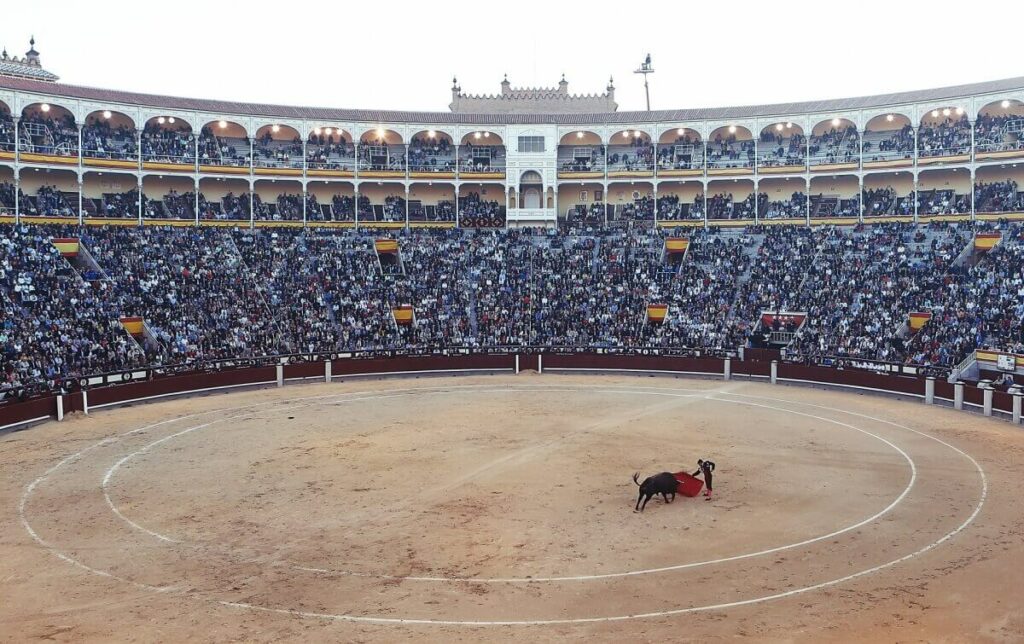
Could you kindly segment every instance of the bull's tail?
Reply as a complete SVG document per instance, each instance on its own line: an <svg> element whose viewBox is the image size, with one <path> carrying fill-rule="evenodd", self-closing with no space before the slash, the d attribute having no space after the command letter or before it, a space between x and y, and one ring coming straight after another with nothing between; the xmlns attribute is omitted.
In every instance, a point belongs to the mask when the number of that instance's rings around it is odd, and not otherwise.
<svg viewBox="0 0 1024 644"><path fill-rule="evenodd" d="M638 480L639 474L639 472L636 472L633 476L632 480L639 486L640 484Z"/></svg>

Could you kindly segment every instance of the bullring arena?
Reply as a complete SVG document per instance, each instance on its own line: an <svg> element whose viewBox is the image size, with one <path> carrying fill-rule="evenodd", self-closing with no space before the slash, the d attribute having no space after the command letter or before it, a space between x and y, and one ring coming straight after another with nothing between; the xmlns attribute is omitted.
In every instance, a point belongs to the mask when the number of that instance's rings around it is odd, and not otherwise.
<svg viewBox="0 0 1024 644"><path fill-rule="evenodd" d="M1018 55L1009 39L987 38L983 53L946 56L944 12L857 7L869 20L822 21L820 13L757 2L730 16L699 2L652 31L556 2L532 10L521 0L497 22L423 2L385 12L369 3L245 12L211 1L198 13L114 0L99 14L81 2L47 10L47 30L75 22L74 32L44 40L90 56L89 77L66 83L44 65L33 36L24 55L0 56L0 641L267 642L546 641L1024 642L1021 578L1024 558L1024 77L964 82L957 65L984 79ZM715 69L718 85L750 92L737 106L651 109L649 54L637 70L606 58L652 40L672 48L665 90L713 101L693 62ZM807 85L844 93L860 77L900 69L914 79L938 67L945 85L891 93L786 103ZM585 65L587 76L526 88L526 38L538 45ZM285 97L315 105L332 93L352 101L402 102L397 109L328 108L238 101ZM851 32L864 28L891 36L884 49L859 46ZM409 111L433 91L448 104L448 111ZM33 3L11 3L3 24L39 10ZM97 72L154 92L108 89ZM708 493L683 494L697 467ZM442 60L460 65L457 77L437 76ZM641 509L639 499L657 483L664 489ZM476 93L486 72L498 94ZM245 81L233 64L258 72Z"/></svg>
<svg viewBox="0 0 1024 644"><path fill-rule="evenodd" d="M523 373L518 375L354 380L167 400L75 415L3 437L3 623L10 639L160 639L353 640L656 639L725 637L817 641L852 633L869 641L1020 640L1024 627L1015 604L1023 542L1019 495L1024 436L1006 423L894 398L737 380ZM690 468L701 454L719 462L713 500L679 497L670 505L656 499L637 515L631 473Z"/></svg>

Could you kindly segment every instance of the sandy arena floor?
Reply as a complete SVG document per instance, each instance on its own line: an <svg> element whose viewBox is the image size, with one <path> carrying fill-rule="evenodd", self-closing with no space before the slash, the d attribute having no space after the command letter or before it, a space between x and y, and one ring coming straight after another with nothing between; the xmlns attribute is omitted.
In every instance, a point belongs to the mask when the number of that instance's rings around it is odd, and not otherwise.
<svg viewBox="0 0 1024 644"><path fill-rule="evenodd" d="M877 397L753 383L654 378L526 375L312 384L148 404L78 416L0 437L0 636L7 640L178 641L453 641L510 640L674 641L718 638L784 641L1022 641L1024 612L1020 601L1024 568L1024 432L1004 422ZM633 513L637 490L630 476L693 468L702 455L717 462L714 499L652 500L644 514Z"/></svg>

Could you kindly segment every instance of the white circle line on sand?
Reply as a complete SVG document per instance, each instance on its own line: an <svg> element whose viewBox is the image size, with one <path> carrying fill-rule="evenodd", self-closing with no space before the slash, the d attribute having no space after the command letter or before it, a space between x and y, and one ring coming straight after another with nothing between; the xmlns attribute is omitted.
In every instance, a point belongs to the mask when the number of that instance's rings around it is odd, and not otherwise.
<svg viewBox="0 0 1024 644"><path fill-rule="evenodd" d="M655 395L670 397L700 397L725 403L750 405L815 419L858 431L882 442L899 453L906 461L910 469L910 478L906 487L890 504L877 513L858 522L829 533L797 542L758 551L709 560L631 571L583 575L535 577L500 577L494 578L472 577L406 576L375 573L360 573L344 570L305 566L292 564L294 569L321 574L402 581L444 583L511 584L524 584L546 582L578 582L655 574L694 568L759 557L805 546L842 535L875 521L894 509L911 491L917 479L916 464L906 452L891 442L871 432L837 420L763 404L712 398L713 389L707 395L678 393L667 391L648 391L624 389L602 389L588 388L587 392L603 394ZM180 543L180 540L155 532L125 517L117 508L108 493L108 485L114 474L123 463L171 439L210 426L219 420L193 427L157 440L124 457L106 471L101 485L107 504L130 525L165 542ZM514 386L497 389L480 389L473 393L505 393L517 391ZM374 400L395 397L384 395L349 399L341 402ZM545 391L580 391L575 388L546 388ZM430 393L457 393L442 391ZM403 393L398 396L407 396L413 394Z"/></svg>
<svg viewBox="0 0 1024 644"><path fill-rule="evenodd" d="M322 613L219 600L209 600L224 606L301 617L350 622L389 624L469 626L503 626L568 625L662 617L705 611L720 610L775 600L837 585L893 566L931 550L957 535L971 524L979 514L987 498L988 482L983 468L974 458L962 450L936 437L894 422L836 408L790 400L748 396L791 404L805 405L862 417L904 429L933 440L961 454L973 464L981 480L982 488L980 497L972 513L964 522L942 537L916 551L882 564L832 580L779 593L732 602L654 612L614 616L538 620L439 620L394 618ZM19 503L19 514L23 525L35 541L62 560L92 573L158 592L177 590L171 586L156 587L143 584L89 567L61 552L40 537L25 518L26 503L36 487L58 469L96 447L112 442L117 438L106 438L58 462L25 488ZM152 427L208 413L225 412L221 408L171 419L124 433L120 437L138 433ZM434 389L470 388L474 385L452 387L435 387ZM317 396L293 400L337 397L333 396ZM273 401L249 406L254 407L281 401ZM408 388L412 391L433 389L426 388ZM674 390L667 388L646 387L652 389ZM728 393L733 396L747 396L743 394ZM366 392L349 392L355 394Z"/></svg>

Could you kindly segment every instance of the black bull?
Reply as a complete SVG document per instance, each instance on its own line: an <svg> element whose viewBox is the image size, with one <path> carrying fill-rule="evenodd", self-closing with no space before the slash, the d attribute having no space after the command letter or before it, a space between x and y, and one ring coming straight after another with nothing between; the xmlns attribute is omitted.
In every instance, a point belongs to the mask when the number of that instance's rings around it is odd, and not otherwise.
<svg viewBox="0 0 1024 644"><path fill-rule="evenodd" d="M668 472L664 472L646 478L641 484L638 480L639 473L634 473L633 480L639 487L639 494L636 506L635 511L643 511L648 501L654 496L658 494L662 495L666 503L670 503L675 497L678 485L678 481L672 473ZM671 500L668 498L671 494Z"/></svg>

